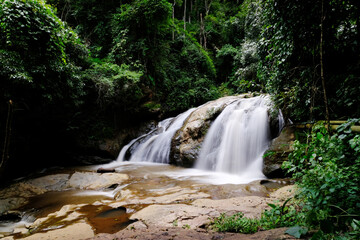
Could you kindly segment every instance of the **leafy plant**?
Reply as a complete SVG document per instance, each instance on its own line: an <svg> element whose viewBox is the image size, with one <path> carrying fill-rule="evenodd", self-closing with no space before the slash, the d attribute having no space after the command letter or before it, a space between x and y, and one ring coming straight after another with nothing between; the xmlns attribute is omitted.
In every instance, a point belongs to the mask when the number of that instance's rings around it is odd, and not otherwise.
<svg viewBox="0 0 360 240"><path fill-rule="evenodd" d="M16 102L22 102L33 103L30 100L36 99L36 104L47 104L67 100L73 104L78 104L81 96L84 95L83 88L83 84L80 80L80 68L84 64L87 53L85 48L76 34L64 23L56 16L52 7L39 0L17 1L19 0L1 0L0 5L0 59L1 93L10 97Z"/></svg>
<svg viewBox="0 0 360 240"><path fill-rule="evenodd" d="M269 210L265 210L259 219L246 218L243 213L239 212L231 216L226 216L225 214L221 214L219 217L214 220L213 225L218 231L224 232L226 231L244 233L253 233L259 230L267 230L275 228L284 227L292 227L297 225L300 226L304 224L304 215L293 205L286 206L290 199L281 205L277 204L267 204L272 208ZM301 234L305 234L305 230L304 229ZM293 229L295 233L296 229Z"/></svg>
<svg viewBox="0 0 360 240"><path fill-rule="evenodd" d="M93 90L97 93L96 102L101 109L105 109L109 107L115 107L130 111L137 107L143 95L141 87L141 78L143 74L141 71L132 71L128 65L124 64L120 66L112 63L106 60L93 59L93 62L90 68L83 72L83 78L92 83L95 89Z"/></svg>
<svg viewBox="0 0 360 240"><path fill-rule="evenodd" d="M294 152L290 154L289 161L283 163L283 167L287 169L293 175L301 189L298 196L304 201L303 209L306 216L306 223L310 226L321 229L324 233L347 232L354 226L351 225L360 219L360 206L358 200L360 192L360 175L359 171L360 163L360 149L359 134L353 133L350 127L356 123L359 123L359 119L353 119L338 127L334 135L330 135L323 124L318 124L313 127L309 144L296 141L294 145Z"/></svg>
<svg viewBox="0 0 360 240"><path fill-rule="evenodd" d="M281 227L289 227L302 224L303 216L295 207L294 205L289 205L288 207L287 203L292 199L289 199L282 204L283 205L273 204L268 204L271 208L270 210L266 210L262 213L260 221L261 223L261 227L264 229L271 229Z"/></svg>
<svg viewBox="0 0 360 240"><path fill-rule="evenodd" d="M216 218L213 223L213 225L218 231L223 232L228 232L249 233L253 233L258 231L259 227L259 220L257 219L246 218L243 213L239 212L231 216L226 216L225 214L221 214L220 217Z"/></svg>

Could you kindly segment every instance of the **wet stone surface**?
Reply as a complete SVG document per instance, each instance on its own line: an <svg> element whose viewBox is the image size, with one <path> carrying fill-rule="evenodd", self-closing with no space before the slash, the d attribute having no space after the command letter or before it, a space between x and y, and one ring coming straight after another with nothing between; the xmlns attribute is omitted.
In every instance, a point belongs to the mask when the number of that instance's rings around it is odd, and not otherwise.
<svg viewBox="0 0 360 240"><path fill-rule="evenodd" d="M289 183L281 180L256 181L248 184L225 184L215 185L210 181L214 181L213 176L204 177L200 179L184 173L182 168L166 165L144 165L124 164L114 167L115 172L108 173L96 173L97 167L93 167L63 170L63 172L49 173L37 178L24 180L13 184L7 188L0 190L0 200L2 211L0 215L0 235L4 240L15 239L55 239L54 235L61 239L84 239L97 236L97 234L119 234L123 232L130 240L136 228L137 233L149 237L143 239L157 239L158 234L168 234L172 236L172 232L158 232L151 226L156 226L160 229L165 227L171 229L176 226L180 231L192 229L195 238L199 236L207 237L216 235L205 232L201 233L197 232L209 223L211 219L218 216L222 213L231 214L241 210L248 216L259 216L260 212L266 208L268 202L289 197L291 188L275 190ZM12 211L16 215L9 215Z"/></svg>

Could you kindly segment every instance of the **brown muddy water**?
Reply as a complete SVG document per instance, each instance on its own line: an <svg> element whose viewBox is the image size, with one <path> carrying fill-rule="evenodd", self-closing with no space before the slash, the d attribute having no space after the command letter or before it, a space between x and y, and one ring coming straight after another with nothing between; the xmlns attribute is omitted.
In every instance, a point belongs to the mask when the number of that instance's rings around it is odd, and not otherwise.
<svg viewBox="0 0 360 240"><path fill-rule="evenodd" d="M168 204L183 203L187 204L199 198L222 199L241 196L267 196L271 192L290 183L285 179L269 180L259 179L249 182L234 175L224 174L218 174L192 169L186 169L164 164L154 164L132 163L127 162L114 165L82 167L47 171L38 176L20 180L5 188L0 190L0 238L12 235L15 239L25 237L30 234L62 228L83 220L91 226L95 233L114 233L128 226L134 220L128 220L132 214L152 204ZM101 167L110 167L115 169L115 173L97 173L96 170Z"/></svg>

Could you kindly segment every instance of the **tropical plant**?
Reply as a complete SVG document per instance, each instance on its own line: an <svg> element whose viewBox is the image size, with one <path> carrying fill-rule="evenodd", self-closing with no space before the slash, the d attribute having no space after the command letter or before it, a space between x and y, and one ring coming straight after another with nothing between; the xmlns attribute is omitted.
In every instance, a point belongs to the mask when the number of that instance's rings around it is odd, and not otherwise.
<svg viewBox="0 0 360 240"><path fill-rule="evenodd" d="M301 143L297 140L294 145L294 152L290 154L289 160L282 165L293 175L300 187L299 197L304 201L303 211L306 213L306 223L310 226L317 228L326 233L347 232L358 229L356 224L360 218L360 206L358 201L358 197L360 193L360 176L359 172L360 162L360 135L353 132L350 127L356 123L359 124L359 119L353 119L338 127L335 134L329 135L326 127L322 124L314 126L311 134L309 143Z"/></svg>
<svg viewBox="0 0 360 240"><path fill-rule="evenodd" d="M67 99L76 103L80 100L79 96L84 95L82 90L83 84L79 77L79 72L87 53L84 47L78 37L73 31L57 18L52 8L43 1L37 0L20 1L14 0L1 0L0 7L0 69L2 98L12 98L15 103L20 102L30 103L31 98L39 104L50 103Z"/></svg>

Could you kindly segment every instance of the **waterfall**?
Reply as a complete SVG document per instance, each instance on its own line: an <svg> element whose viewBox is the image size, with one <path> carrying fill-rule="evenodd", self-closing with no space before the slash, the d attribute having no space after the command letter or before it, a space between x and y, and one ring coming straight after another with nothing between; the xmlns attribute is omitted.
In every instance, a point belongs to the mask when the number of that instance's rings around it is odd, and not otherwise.
<svg viewBox="0 0 360 240"><path fill-rule="evenodd" d="M198 159L196 163L195 168L206 170L210 170L218 172L223 172L247 176L254 179L259 178L264 178L262 171L263 164L262 157L270 142L270 129L268 119L268 110L270 102L269 97L265 96L259 96L251 98L242 98L234 102L225 108L222 113L218 116L211 126L206 136Z"/></svg>
<svg viewBox="0 0 360 240"><path fill-rule="evenodd" d="M212 123L206 134L197 159L194 166L194 170L199 171L205 170L220 173L235 174L245 181L266 178L262 172L263 166L263 155L270 143L271 138L270 129L270 122L268 113L271 107L270 97L265 95L247 98L243 95L237 97L220 99L189 110L173 118L169 118L160 122L155 129L133 140L122 149L116 162L118 163L123 161L138 162L161 163L168 164L172 140L175 134L179 129L184 128L184 131L191 131L189 126L194 127L201 127L201 119L206 119L210 113L221 106L225 106L221 112ZM284 126L281 110L278 117L279 119L279 127L280 129ZM113 167L117 165L115 162L106 167ZM185 136L190 137L189 132ZM188 125L184 125L185 121Z"/></svg>
<svg viewBox="0 0 360 240"><path fill-rule="evenodd" d="M164 120L159 123L156 129L132 141L122 149L117 160L118 161L124 161L126 153L133 144L143 139L143 140L135 149L131 156L129 161L134 162L142 162L165 163L169 163L169 156L172 138L178 129L180 129L186 119L186 118L196 109L192 108L174 118L169 118Z"/></svg>

